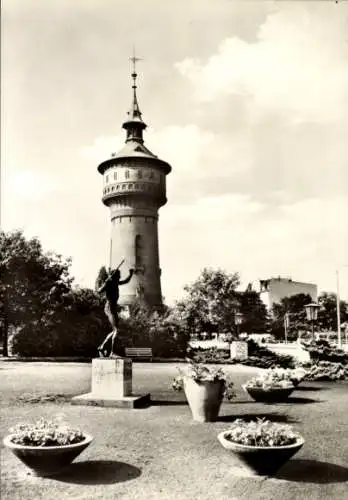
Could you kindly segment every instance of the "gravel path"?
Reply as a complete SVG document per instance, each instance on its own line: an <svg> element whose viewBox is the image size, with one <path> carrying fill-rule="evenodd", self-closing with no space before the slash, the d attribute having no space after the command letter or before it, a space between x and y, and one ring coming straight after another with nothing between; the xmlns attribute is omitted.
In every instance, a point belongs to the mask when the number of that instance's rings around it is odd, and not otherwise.
<svg viewBox="0 0 348 500"><path fill-rule="evenodd" d="M233 500L348 499L348 449L347 416L348 412L347 383L308 383L298 389L287 404L269 405L251 402L239 386L257 371L243 366L228 366L238 390L238 397L233 403L223 403L218 422L203 424L193 422L184 395L171 391L171 380L176 371L175 364L134 364L134 389L139 392L150 391L154 404L145 410L123 410L69 405L69 397L89 391L90 381L90 365L74 363L8 363L0 362L0 382L3 396L0 427L3 436L13 423L42 416L51 417L61 413L73 424L94 435L95 440L63 476L53 479L36 478L27 473L27 469L7 450L1 449L1 500L21 499L94 499ZM236 416L266 416L271 419L293 424L306 439L305 445L295 458L286 464L274 478L245 477L235 466L232 458L220 445L216 437ZM53 401L49 397L60 396Z"/></svg>

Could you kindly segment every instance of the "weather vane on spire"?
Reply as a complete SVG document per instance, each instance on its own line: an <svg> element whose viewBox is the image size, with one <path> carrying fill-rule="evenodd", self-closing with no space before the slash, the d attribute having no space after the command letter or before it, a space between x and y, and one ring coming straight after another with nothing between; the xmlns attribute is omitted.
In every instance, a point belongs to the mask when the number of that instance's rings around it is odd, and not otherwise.
<svg viewBox="0 0 348 500"><path fill-rule="evenodd" d="M133 72L132 76L135 75L136 77L136 63L142 59L137 57L136 58L135 52L135 48L133 45L133 56L129 58L130 60L133 64Z"/></svg>

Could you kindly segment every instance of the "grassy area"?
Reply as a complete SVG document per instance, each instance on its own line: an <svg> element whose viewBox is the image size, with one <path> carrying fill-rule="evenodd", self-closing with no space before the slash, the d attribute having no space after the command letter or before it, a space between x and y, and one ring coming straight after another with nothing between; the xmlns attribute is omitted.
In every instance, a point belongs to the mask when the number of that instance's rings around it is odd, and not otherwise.
<svg viewBox="0 0 348 500"><path fill-rule="evenodd" d="M235 380L238 396L233 402L223 404L218 422L203 424L193 422L183 394L172 392L171 381L176 372L175 364L150 364L134 363L133 392L151 392L153 403L150 408L139 410L123 410L69 405L70 396L90 391L90 365L75 363L1 363L0 365L0 376L2 393L0 426L2 435L6 434L8 427L23 420L33 420L38 417L62 414L72 423L95 436L95 441L76 461L65 474L54 479L36 478L27 473L27 469L7 450L1 449L1 499L43 499L59 497L71 499L131 499L196 500L217 499L221 500L260 499L347 499L348 473L348 447L347 418L348 410L347 383L307 383L294 392L288 403L269 405L251 402L239 386L255 373L254 368L238 366L226 367ZM304 437L306 442L301 451L272 478L245 477L236 469L231 455L222 448L216 437L219 432L227 428L234 417L249 417L264 416L273 420L291 423Z"/></svg>

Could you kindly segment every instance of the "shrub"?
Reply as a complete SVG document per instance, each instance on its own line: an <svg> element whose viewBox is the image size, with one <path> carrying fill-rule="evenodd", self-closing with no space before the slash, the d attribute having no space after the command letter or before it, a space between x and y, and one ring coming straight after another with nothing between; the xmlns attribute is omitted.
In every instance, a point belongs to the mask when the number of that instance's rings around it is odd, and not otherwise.
<svg viewBox="0 0 348 500"><path fill-rule="evenodd" d="M170 311L169 313L161 314L156 313L152 316L150 326L150 334L152 342L153 355L157 357L172 358L170 357L184 358L186 355L189 338L189 333L183 321L176 315L174 311Z"/></svg>
<svg viewBox="0 0 348 500"><path fill-rule="evenodd" d="M189 339L189 334L185 324L177 314L175 310L168 309L161 311L153 311L144 304L133 304L131 307L129 318L123 319L120 325L120 339L124 347L151 347L154 357L160 357L169 358L173 357L178 358L185 358Z"/></svg>
<svg viewBox="0 0 348 500"><path fill-rule="evenodd" d="M192 358L196 363L213 363L218 364L229 363L234 361L230 359L230 354L228 350L224 349L219 349L215 347L210 348L206 349L198 347L198 348L191 349L187 351L188 356Z"/></svg>
<svg viewBox="0 0 348 500"><path fill-rule="evenodd" d="M214 347L206 349L200 348L191 348L188 352L188 356L198 363L232 364L240 363L244 365L267 369L279 367L284 368L293 368L297 365L295 359L289 355L280 355L264 347L262 347L252 340L248 340L248 348L249 356L244 360L239 360L231 359L229 351L225 349L218 349Z"/></svg>
<svg viewBox="0 0 348 500"><path fill-rule="evenodd" d="M13 353L21 356L36 357L52 356L52 357L75 356L93 357L97 351L97 347L102 341L109 330L110 326L103 310L104 302L96 293L88 289L77 289L66 294L60 308L56 310L54 314L34 323L25 324L15 335L12 342Z"/></svg>
<svg viewBox="0 0 348 500"><path fill-rule="evenodd" d="M312 365L307 371L306 380L313 381L327 381L348 380L348 366L341 363L335 363L328 361L320 361L317 363Z"/></svg>
<svg viewBox="0 0 348 500"><path fill-rule="evenodd" d="M282 355L274 353L274 356L271 357L267 356L257 357L259 356L249 356L247 359L239 361L242 365L250 366L267 369L280 367L281 368L294 368L296 364L295 360L292 356L288 355Z"/></svg>
<svg viewBox="0 0 348 500"><path fill-rule="evenodd" d="M256 366L262 368L270 368L274 367L289 368L294 368L296 364L295 358L290 355L286 355L278 354L264 346L260 346L258 343L251 339L248 339L248 350L249 358L241 362L245 365L252 366Z"/></svg>
<svg viewBox="0 0 348 500"><path fill-rule="evenodd" d="M322 361L328 361L336 363L348 364L348 354L343 350L331 345L327 340L321 339L316 341L302 342L304 349L308 351L311 359L315 362Z"/></svg>

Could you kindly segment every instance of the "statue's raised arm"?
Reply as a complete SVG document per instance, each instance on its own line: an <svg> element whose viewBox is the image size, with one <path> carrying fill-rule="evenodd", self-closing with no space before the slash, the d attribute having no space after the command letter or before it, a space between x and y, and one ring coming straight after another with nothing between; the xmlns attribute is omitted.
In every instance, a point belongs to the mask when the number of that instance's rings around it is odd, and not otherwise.
<svg viewBox="0 0 348 500"><path fill-rule="evenodd" d="M134 271L135 270L131 269L130 268L129 275L126 279L122 280L119 281L119 285L123 285L128 283L131 279L134 273Z"/></svg>

